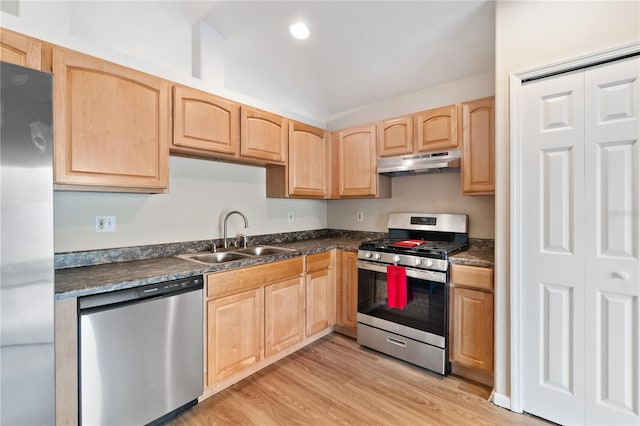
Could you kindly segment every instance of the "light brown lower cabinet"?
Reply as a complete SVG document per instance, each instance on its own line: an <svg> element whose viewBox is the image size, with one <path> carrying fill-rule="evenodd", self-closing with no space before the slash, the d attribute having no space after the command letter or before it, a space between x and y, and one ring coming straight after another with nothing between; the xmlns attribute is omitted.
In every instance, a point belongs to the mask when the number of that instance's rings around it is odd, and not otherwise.
<svg viewBox="0 0 640 426"><path fill-rule="evenodd" d="M306 328L305 332L306 336L311 336L334 325L336 321L336 290L334 274L335 251L331 252L326 252L307 256L306 277Z"/></svg>
<svg viewBox="0 0 640 426"><path fill-rule="evenodd" d="M206 315L205 372L206 382L205 397L211 395L331 332L335 323L335 308L334 251L231 270L212 273L207 276L206 299Z"/></svg>
<svg viewBox="0 0 640 426"><path fill-rule="evenodd" d="M209 348L216 348L207 352L207 383L211 384L230 376L245 368L261 360L263 320L263 288L259 288L207 302L207 339Z"/></svg>
<svg viewBox="0 0 640 426"><path fill-rule="evenodd" d="M300 276L281 282L266 286L264 290L265 294L265 358L302 341L304 336L304 281Z"/></svg>
<svg viewBox="0 0 640 426"><path fill-rule="evenodd" d="M357 280L358 276L357 265L357 252L340 251L340 277L338 291L338 313L337 324L343 328L336 331L342 331L351 336L355 337L357 329L357 307L358 299Z"/></svg>
<svg viewBox="0 0 640 426"><path fill-rule="evenodd" d="M207 386L211 386L252 366L265 357L265 353L271 355L278 350L301 340L304 328L304 290L302 278L303 274L304 259L300 257L251 267L214 273L207 275L206 362ZM295 330L295 320L300 322L299 330Z"/></svg>
<svg viewBox="0 0 640 426"><path fill-rule="evenodd" d="M493 367L494 325L493 269L473 266L453 264L451 268L450 309L450 359L452 363L452 370L456 373L486 384L492 384ZM458 372L455 367L460 367Z"/></svg>

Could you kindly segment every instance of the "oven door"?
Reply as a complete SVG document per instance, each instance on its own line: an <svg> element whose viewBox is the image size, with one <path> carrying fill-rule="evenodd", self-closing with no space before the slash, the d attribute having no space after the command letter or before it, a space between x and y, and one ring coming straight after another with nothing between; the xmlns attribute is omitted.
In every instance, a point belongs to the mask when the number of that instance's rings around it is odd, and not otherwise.
<svg viewBox="0 0 640 426"><path fill-rule="evenodd" d="M445 349L447 345L448 315L448 293L446 272L420 270L406 267L407 304L403 309L389 308L387 304L387 278L386 265L362 261L358 261L358 322L401 335Z"/></svg>

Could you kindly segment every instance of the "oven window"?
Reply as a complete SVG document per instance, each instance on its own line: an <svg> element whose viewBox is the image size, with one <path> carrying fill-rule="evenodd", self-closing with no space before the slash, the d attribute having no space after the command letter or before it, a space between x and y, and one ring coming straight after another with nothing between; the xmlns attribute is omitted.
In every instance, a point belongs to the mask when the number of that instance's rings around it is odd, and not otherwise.
<svg viewBox="0 0 640 426"><path fill-rule="evenodd" d="M445 336L445 329L447 325L446 316L447 293L445 284L407 277L407 304L403 309L389 308L387 304L387 290L386 273L358 269L358 312L382 319L441 336Z"/></svg>

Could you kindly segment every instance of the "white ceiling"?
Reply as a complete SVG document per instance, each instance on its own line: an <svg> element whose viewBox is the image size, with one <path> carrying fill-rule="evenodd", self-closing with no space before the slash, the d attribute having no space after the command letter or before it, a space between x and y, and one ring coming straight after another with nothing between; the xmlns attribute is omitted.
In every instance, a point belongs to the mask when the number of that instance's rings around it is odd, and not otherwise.
<svg viewBox="0 0 640 426"><path fill-rule="evenodd" d="M193 16L197 15L224 37L225 87L259 99L268 96L272 102L283 106L304 105L307 113L326 122L345 111L462 78L491 71L494 67L494 4L491 0L476 1L295 1L283 2L261 1L255 2L227 1L184 4ZM288 33L289 26L297 20L305 22L312 33L306 41L295 40ZM281 99L272 100L275 92Z"/></svg>
<svg viewBox="0 0 640 426"><path fill-rule="evenodd" d="M303 104L307 110L302 112L327 121L345 111L466 77L491 71L494 67L494 3L490 0L477 1L299 1L277 2L268 1L248 2L240 1L184 2L184 13L194 20L201 19L224 36L225 87L259 99L269 99L286 108ZM297 20L305 21L312 35L305 41L295 40L288 34L288 27Z"/></svg>

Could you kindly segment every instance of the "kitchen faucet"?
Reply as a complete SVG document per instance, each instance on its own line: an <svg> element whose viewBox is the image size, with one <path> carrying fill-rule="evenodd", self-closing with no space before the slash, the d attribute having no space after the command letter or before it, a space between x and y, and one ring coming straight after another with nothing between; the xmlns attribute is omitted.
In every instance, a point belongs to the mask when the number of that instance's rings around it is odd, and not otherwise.
<svg viewBox="0 0 640 426"><path fill-rule="evenodd" d="M249 227L247 218L242 212L235 210L226 214L224 218L223 231L223 238L224 248L228 248L227 237L227 222L230 216L234 214L237 214L241 216L244 220L244 227L247 228Z"/></svg>

